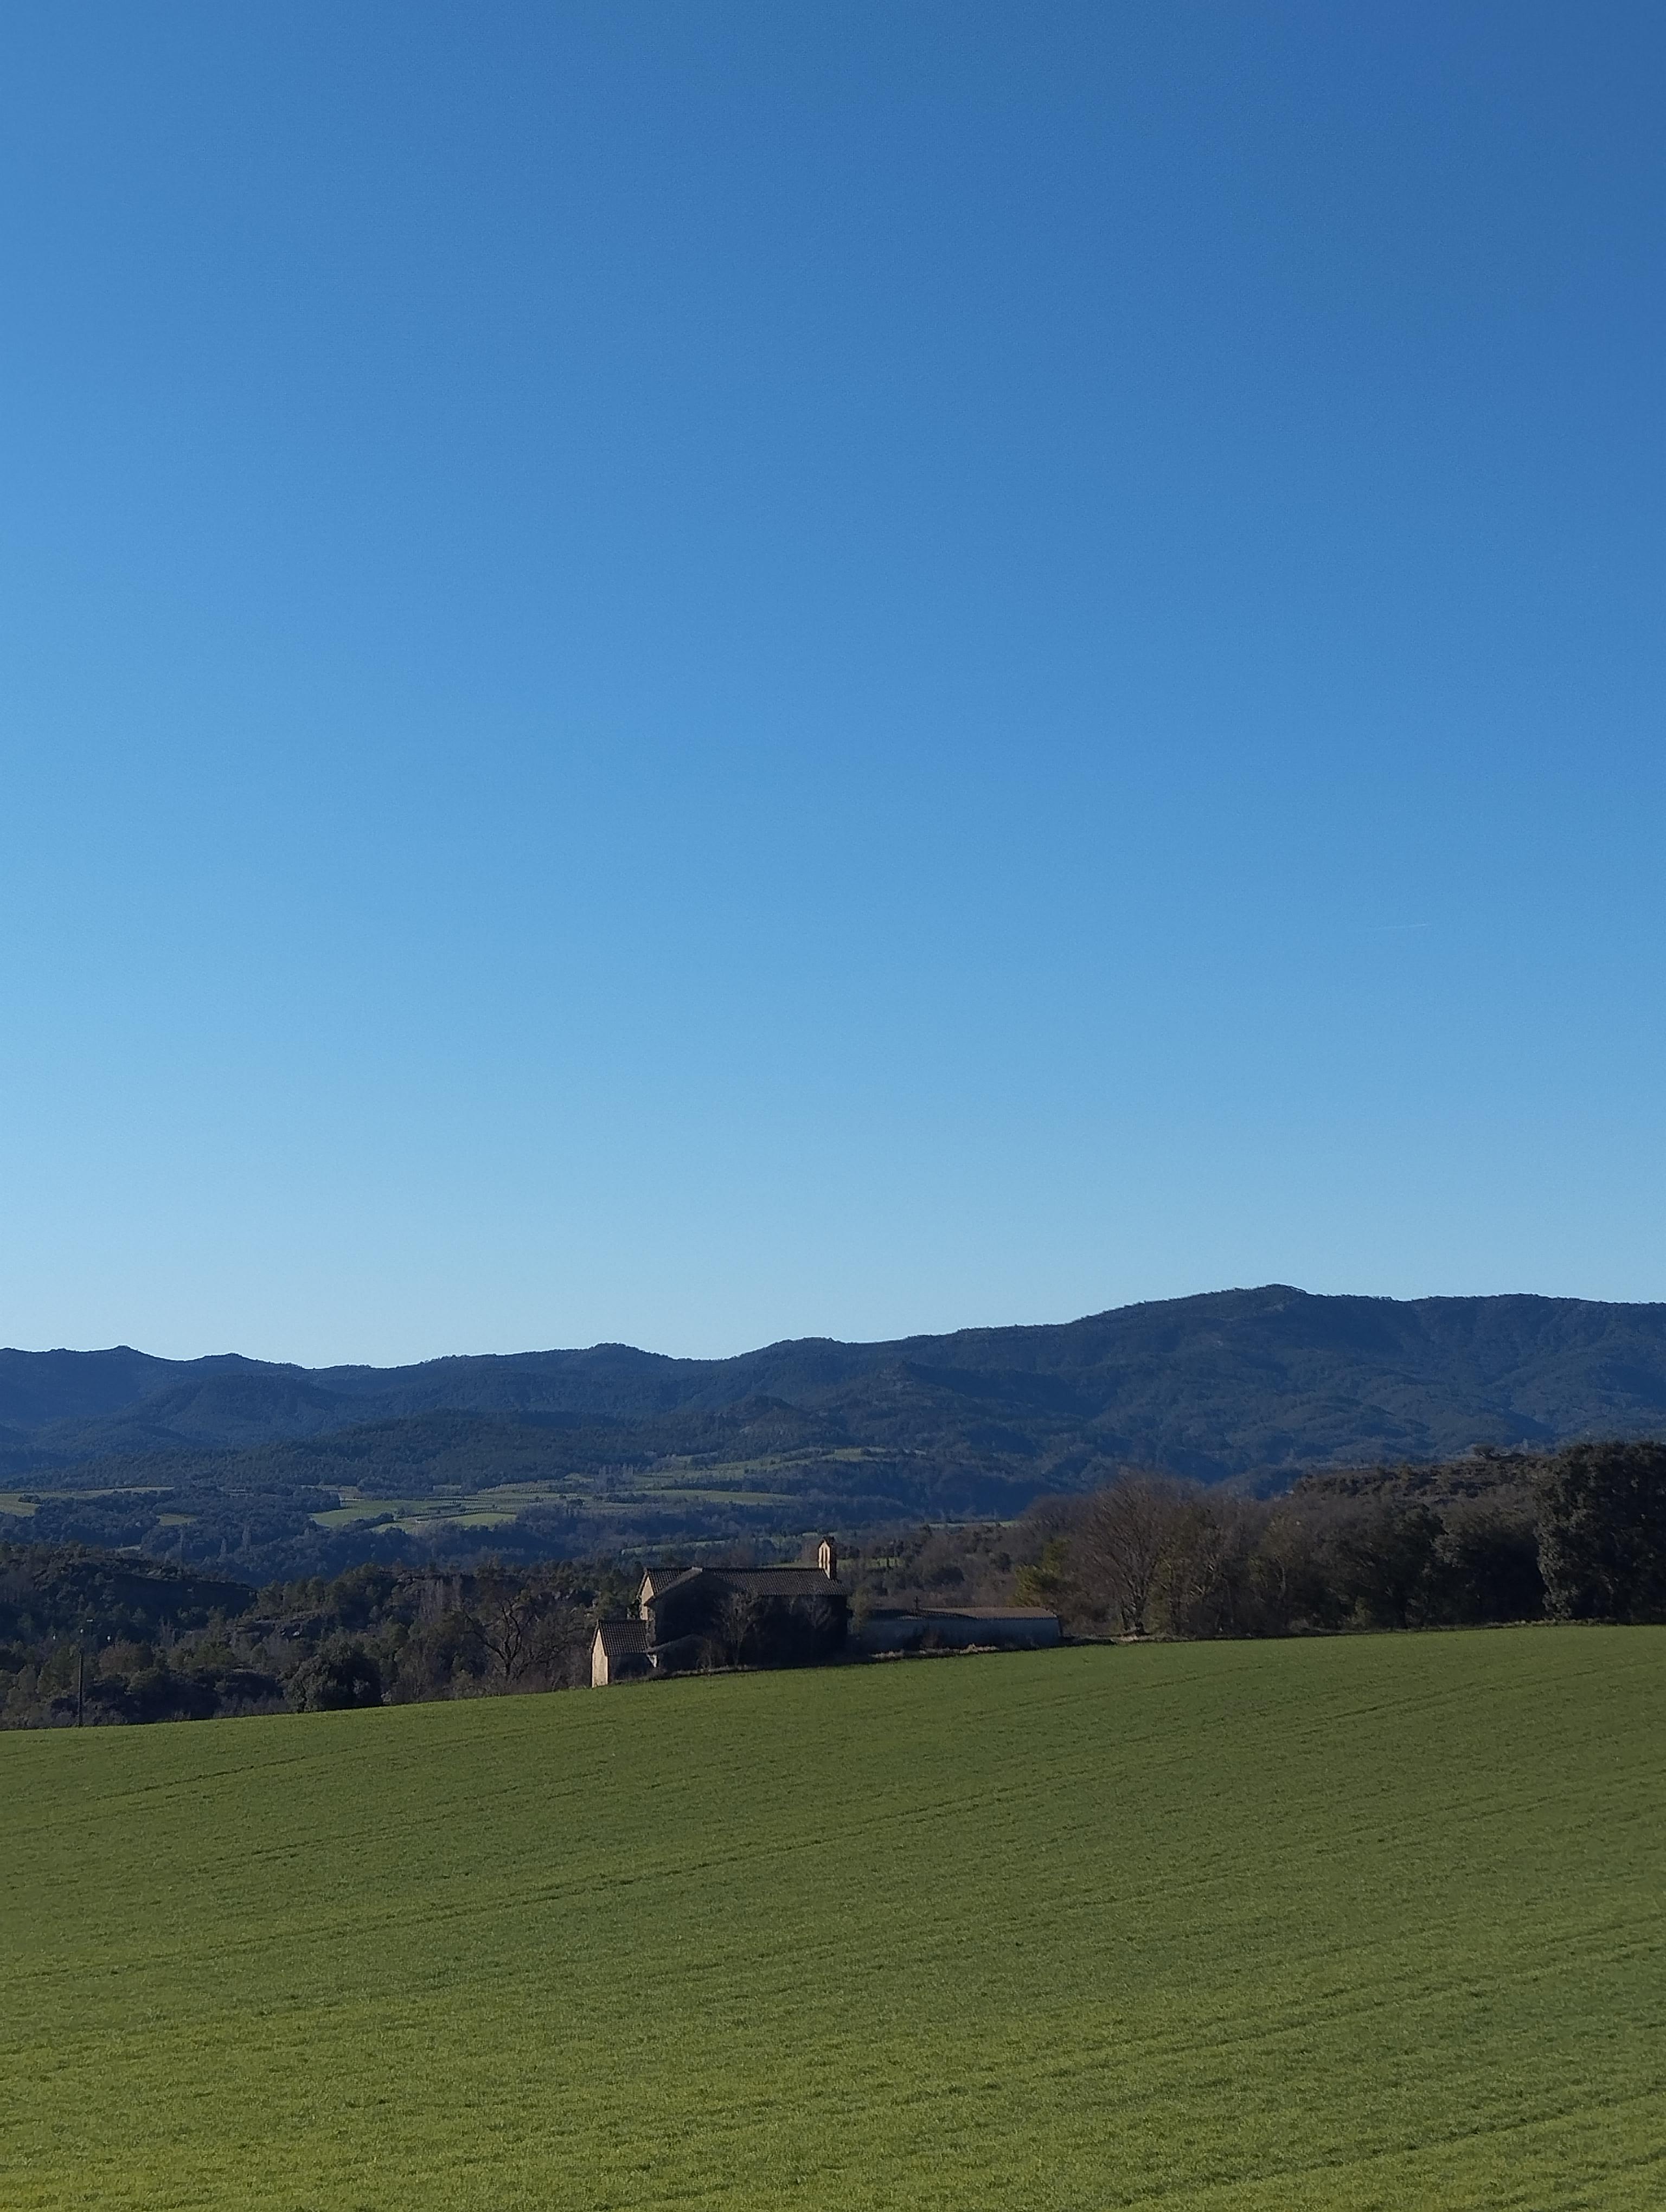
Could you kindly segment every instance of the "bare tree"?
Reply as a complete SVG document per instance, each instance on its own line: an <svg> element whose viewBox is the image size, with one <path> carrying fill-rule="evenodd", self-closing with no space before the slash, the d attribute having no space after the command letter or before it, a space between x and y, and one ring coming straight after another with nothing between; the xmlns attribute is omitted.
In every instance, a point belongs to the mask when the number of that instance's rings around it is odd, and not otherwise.
<svg viewBox="0 0 1666 2212"><path fill-rule="evenodd" d="M1219 1634L1226 1598L1227 1527L1212 1502L1194 1496L1178 1502L1154 1582L1162 1621L1170 1632L1189 1638Z"/></svg>
<svg viewBox="0 0 1666 2212"><path fill-rule="evenodd" d="M1158 1586L1166 1626L1177 1635L1208 1638L1243 1633L1256 1616L1253 1569L1266 1511L1252 1502L1219 1493L1182 1495L1172 1538L1159 1571Z"/></svg>
<svg viewBox="0 0 1666 2212"><path fill-rule="evenodd" d="M1082 1521L1078 1544L1084 1580L1103 1608L1116 1613L1124 1634L1146 1634L1152 1595L1163 1569L1179 1547L1194 1502L1187 1492L1162 1476L1131 1471L1112 1486L1094 1494Z"/></svg>
<svg viewBox="0 0 1666 2212"><path fill-rule="evenodd" d="M542 1607L541 1594L514 1577L489 1568L477 1578L477 1596L480 1633L486 1649L506 1686L514 1683L524 1673L531 1660L532 1636Z"/></svg>
<svg viewBox="0 0 1666 2212"><path fill-rule="evenodd" d="M1315 1540L1304 1513L1283 1499L1264 1508L1249 1572L1250 1594L1261 1630L1276 1635L1285 1635L1303 1611L1314 1580Z"/></svg>

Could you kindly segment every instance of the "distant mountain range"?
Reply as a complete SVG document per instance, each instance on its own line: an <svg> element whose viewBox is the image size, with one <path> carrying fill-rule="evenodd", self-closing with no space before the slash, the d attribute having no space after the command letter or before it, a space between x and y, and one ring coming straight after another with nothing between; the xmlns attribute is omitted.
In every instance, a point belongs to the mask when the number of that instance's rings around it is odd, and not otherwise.
<svg viewBox="0 0 1666 2212"><path fill-rule="evenodd" d="M0 1481L38 1497L34 1518L64 1519L49 1492L178 1492L168 1522L237 1552L260 1549L248 1506L293 1494L296 1528L315 1528L347 1487L365 1496L465 1498L502 1484L548 1484L575 1540L607 1498L617 1522L629 1498L665 1533L733 1534L830 1519L1011 1511L1040 1492L1083 1487L1126 1462L1268 1488L1313 1468L1449 1456L1478 1444L1544 1446L1583 1436L1666 1431L1666 1308L1520 1296L1412 1300L1316 1296L1272 1285L1121 1308L1067 1324L972 1330L865 1346L802 1339L721 1360L678 1359L623 1346L444 1358L408 1367L307 1370L228 1355L179 1363L131 1351L0 1352Z"/></svg>

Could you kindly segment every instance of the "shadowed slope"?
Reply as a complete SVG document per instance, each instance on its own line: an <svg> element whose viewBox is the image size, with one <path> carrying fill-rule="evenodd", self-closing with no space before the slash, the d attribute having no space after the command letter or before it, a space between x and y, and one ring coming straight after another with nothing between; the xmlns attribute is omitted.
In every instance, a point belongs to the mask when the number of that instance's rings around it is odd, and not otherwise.
<svg viewBox="0 0 1666 2212"><path fill-rule="evenodd" d="M1666 1309L1523 1297L1414 1301L1316 1297L1278 1285L1130 1307L1060 1326L973 1330L861 1346L818 1340L783 1343L723 1361L678 1360L622 1347L439 1360L409 1368L301 1370L230 1358L170 1364L133 1352L0 1354L0 1424L13 1435L12 1466L189 1447L241 1448L444 1411L513 1420L549 1417L627 1425L727 1411L751 1399L779 1401L829 1423L851 1444L1006 1461L1055 1463L1057 1480L1091 1458L1141 1461L1202 1479L1334 1462L1451 1455L1477 1443L1545 1445L1580 1435L1652 1433L1666 1422Z"/></svg>

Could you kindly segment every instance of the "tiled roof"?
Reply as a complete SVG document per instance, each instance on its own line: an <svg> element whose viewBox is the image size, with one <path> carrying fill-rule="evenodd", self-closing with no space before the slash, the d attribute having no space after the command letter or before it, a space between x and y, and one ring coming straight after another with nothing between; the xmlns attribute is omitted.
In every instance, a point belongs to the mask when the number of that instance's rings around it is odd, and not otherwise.
<svg viewBox="0 0 1666 2212"><path fill-rule="evenodd" d="M649 1647L648 1625L640 1619L605 1620L599 1623L596 1633L601 1642L604 1653L610 1658L647 1651Z"/></svg>
<svg viewBox="0 0 1666 2212"><path fill-rule="evenodd" d="M696 1567L648 1569L643 1577L641 1592L651 1590L653 1596L660 1596L672 1588L703 1571Z"/></svg>
<svg viewBox="0 0 1666 2212"><path fill-rule="evenodd" d="M792 1565L756 1568L701 1567L685 1570L662 1579L652 1571L644 1577L644 1591L652 1584L650 1597L655 1602L670 1593L683 1591L697 1578L710 1590L731 1590L758 1595L784 1597L844 1595L841 1587L818 1568Z"/></svg>
<svg viewBox="0 0 1666 2212"><path fill-rule="evenodd" d="M721 1568L711 1571L717 1578L735 1589L763 1595L844 1595L839 1585L817 1567L783 1565L758 1568Z"/></svg>

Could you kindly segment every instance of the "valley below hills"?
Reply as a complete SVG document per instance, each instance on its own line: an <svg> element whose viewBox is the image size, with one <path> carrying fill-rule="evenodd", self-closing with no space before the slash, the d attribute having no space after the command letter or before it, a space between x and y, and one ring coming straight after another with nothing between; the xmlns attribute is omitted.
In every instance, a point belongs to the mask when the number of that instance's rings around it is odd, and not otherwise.
<svg viewBox="0 0 1666 2212"><path fill-rule="evenodd" d="M228 1355L174 1362L130 1350L0 1352L0 1535L86 1541L187 1562L213 1560L247 1581L331 1572L364 1559L550 1556L792 1539L810 1529L1014 1516L1040 1495L1092 1488L1128 1464L1267 1492L1316 1470L1448 1458L1478 1446L1539 1450L1584 1436L1646 1436L1666 1430L1666 1307L1517 1296L1409 1301L1319 1296L1273 1285L1119 1308L1067 1324L978 1329L868 1345L803 1339L721 1360L679 1359L621 1346L439 1359L407 1367L304 1369Z"/></svg>

